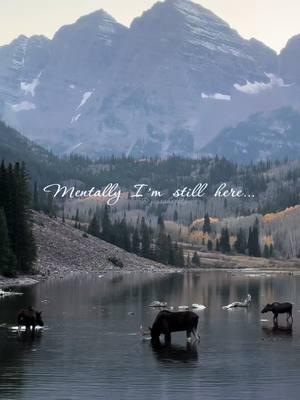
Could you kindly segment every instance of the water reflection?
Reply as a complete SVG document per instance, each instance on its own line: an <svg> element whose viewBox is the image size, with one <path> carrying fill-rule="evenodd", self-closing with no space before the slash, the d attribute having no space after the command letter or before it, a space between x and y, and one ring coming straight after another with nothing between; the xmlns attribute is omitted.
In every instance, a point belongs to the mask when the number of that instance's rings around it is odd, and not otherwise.
<svg viewBox="0 0 300 400"><path fill-rule="evenodd" d="M158 361L162 363L176 362L181 363L187 363L194 362L198 360L198 343L186 343L186 345L181 345L163 344L156 342L158 343L151 343L153 353Z"/></svg>
<svg viewBox="0 0 300 400"><path fill-rule="evenodd" d="M273 337L277 336L278 337L285 337L292 336L293 334L293 324L291 323L289 323L285 326L281 326L277 324L275 324L271 327L263 326L262 329L266 336Z"/></svg>
<svg viewBox="0 0 300 400"><path fill-rule="evenodd" d="M138 400L144 397L148 400L167 399L178 400L186 397L202 400L238 400L246 398L281 400L286 397L290 400L298 399L300 358L300 314L297 309L300 299L300 276L277 275L273 276L248 276L243 273L230 273L223 271L205 271L193 273L177 274L134 274L128 275L114 274L103 278L87 275L64 280L44 282L37 286L25 289L24 296L0 300L0 324L7 324L0 328L0 398L14 400L66 399L79 400L85 399ZM164 301L175 308L180 305L203 304L208 308L199 312L198 330L201 336L200 344L186 343L186 333L173 333L171 345L153 346L138 334L141 324L145 329L153 323L158 311L148 306L154 300ZM49 329L33 341L26 335L20 337L8 330L8 326L15 325L18 311L29 305L43 312L44 321ZM271 319L262 321L260 311L263 305L274 302L289 301L295 303L294 325L291 329L283 323L274 328ZM245 298L249 292L253 298L249 309L223 310L222 306Z"/></svg>

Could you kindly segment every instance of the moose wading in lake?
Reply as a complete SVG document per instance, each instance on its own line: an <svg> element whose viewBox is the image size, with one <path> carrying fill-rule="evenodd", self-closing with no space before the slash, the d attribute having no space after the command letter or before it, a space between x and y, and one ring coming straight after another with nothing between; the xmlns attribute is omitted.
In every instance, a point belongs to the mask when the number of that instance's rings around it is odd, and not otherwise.
<svg viewBox="0 0 300 400"><path fill-rule="evenodd" d="M23 309L18 313L18 317L17 319L18 321L19 333L21 329L21 325L26 327L26 331L30 331L31 330L33 336L35 331L36 326L44 326L44 323L42 319L42 312L39 312L35 310L30 306L28 307Z"/></svg>
<svg viewBox="0 0 300 400"><path fill-rule="evenodd" d="M273 312L273 321L276 326L278 323L278 315L286 313L287 315L287 321L293 322L293 318L292 313L293 306L292 304L288 302L282 303L275 302L271 304L268 304L262 309L261 313Z"/></svg>
<svg viewBox="0 0 300 400"><path fill-rule="evenodd" d="M201 339L197 331L198 321L199 318L197 314L191 311L177 312L172 312L167 310L163 310L158 313L151 329L149 326L151 334L151 338L153 342L159 342L159 338L162 333L165 337L165 342L170 343L171 341L171 333L173 332L186 331L187 340L190 341L192 332L194 336L197 340Z"/></svg>

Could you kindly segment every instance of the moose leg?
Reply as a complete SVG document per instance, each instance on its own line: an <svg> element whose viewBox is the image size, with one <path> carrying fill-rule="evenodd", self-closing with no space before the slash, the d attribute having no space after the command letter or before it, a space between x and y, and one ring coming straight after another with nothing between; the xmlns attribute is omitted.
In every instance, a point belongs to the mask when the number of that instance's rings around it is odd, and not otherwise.
<svg viewBox="0 0 300 400"><path fill-rule="evenodd" d="M172 333L169 332L165 333L165 343L171 343L171 334Z"/></svg>
<svg viewBox="0 0 300 400"><path fill-rule="evenodd" d="M197 328L193 328L192 332L194 336L197 340L200 340L200 336L197 331Z"/></svg>
<svg viewBox="0 0 300 400"><path fill-rule="evenodd" d="M274 313L273 320L274 325L278 325L278 313Z"/></svg>
<svg viewBox="0 0 300 400"><path fill-rule="evenodd" d="M288 312L287 322L291 321L291 324L293 324L293 318L291 310L290 312Z"/></svg>
<svg viewBox="0 0 300 400"><path fill-rule="evenodd" d="M35 325L33 322L32 327L32 331L31 332L33 338L35 334Z"/></svg>
<svg viewBox="0 0 300 400"><path fill-rule="evenodd" d="M191 340L191 335L192 331L191 330L187 330L186 333L187 341L190 342Z"/></svg>
<svg viewBox="0 0 300 400"><path fill-rule="evenodd" d="M18 319L18 333L20 336L21 332L21 323Z"/></svg>

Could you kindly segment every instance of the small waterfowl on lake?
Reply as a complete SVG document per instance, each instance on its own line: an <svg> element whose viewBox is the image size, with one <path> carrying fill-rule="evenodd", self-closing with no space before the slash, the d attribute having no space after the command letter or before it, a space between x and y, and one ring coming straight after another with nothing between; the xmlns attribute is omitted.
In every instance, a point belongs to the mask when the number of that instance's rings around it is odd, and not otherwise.
<svg viewBox="0 0 300 400"><path fill-rule="evenodd" d="M223 309L227 309L239 307L249 307L251 303L251 296L249 293L246 298L243 302L234 302L226 306L223 306Z"/></svg>
<svg viewBox="0 0 300 400"><path fill-rule="evenodd" d="M267 304L262 310L261 313L273 312L273 319L274 325L278 325L278 315L281 314L287 314L287 321L293 322L293 316L292 314L293 306L291 303L287 302L283 303L275 302L271 304Z"/></svg>
<svg viewBox="0 0 300 400"><path fill-rule="evenodd" d="M200 337L197 330L199 316L191 311L172 312L170 311L164 310L159 312L151 328L150 327L151 338L153 342L159 342L159 338L162 333L165 337L165 342L171 342L171 333L176 332L182 331L186 331L187 340L190 341L192 332L194 336L199 341Z"/></svg>
<svg viewBox="0 0 300 400"><path fill-rule="evenodd" d="M29 307L22 309L18 314L17 320L19 329L21 332L24 326L26 331L30 331L30 329L33 335L35 331L37 326L42 327L44 326L44 323L42 319L42 312L39 312L35 310L30 306Z"/></svg>

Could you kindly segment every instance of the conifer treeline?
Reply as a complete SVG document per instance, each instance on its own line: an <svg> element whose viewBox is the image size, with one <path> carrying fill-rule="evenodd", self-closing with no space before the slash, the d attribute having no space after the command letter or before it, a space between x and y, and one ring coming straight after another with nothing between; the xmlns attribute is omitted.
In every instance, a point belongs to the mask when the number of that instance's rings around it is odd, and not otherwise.
<svg viewBox="0 0 300 400"><path fill-rule="evenodd" d="M254 225L251 227L249 227L248 240L246 236L246 232L240 228L236 236L236 239L233 245L233 249L231 248L230 241L230 235L229 231L227 227L222 228L220 237L216 239L216 245L215 250L223 253L228 254L234 249L236 253L243 254L247 254L253 257L261 257L262 255L260 245L259 234L259 222L256 218ZM267 258L272 257L274 253L274 249L272 243L269 247L266 243L264 246L263 257ZM209 215L205 214L202 230L205 233L211 232L211 228ZM207 247L210 252L214 248L211 240L207 240Z"/></svg>
<svg viewBox="0 0 300 400"><path fill-rule="evenodd" d="M26 273L31 271L33 262L36 256L36 248L32 231L31 226L29 209L30 199L30 194L28 188L28 181L24 164L15 163L14 165L10 164L6 165L2 162L0 168L0 274L8 276L14 276L17 272Z"/></svg>
<svg viewBox="0 0 300 400"><path fill-rule="evenodd" d="M168 265L179 266L185 266L183 248L177 244L172 242L171 237L165 233L164 222L161 216L158 217L158 225L159 231L156 238L152 228L146 224L144 217L137 221L136 227L126 222L126 216L113 222L111 220L109 207L106 205L103 209L95 213L88 227L88 233L92 235L100 238L119 247L143 257L151 259Z"/></svg>

